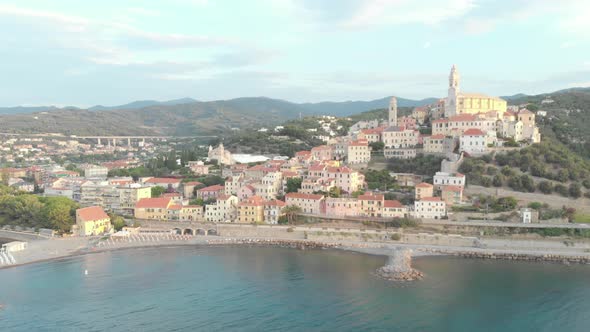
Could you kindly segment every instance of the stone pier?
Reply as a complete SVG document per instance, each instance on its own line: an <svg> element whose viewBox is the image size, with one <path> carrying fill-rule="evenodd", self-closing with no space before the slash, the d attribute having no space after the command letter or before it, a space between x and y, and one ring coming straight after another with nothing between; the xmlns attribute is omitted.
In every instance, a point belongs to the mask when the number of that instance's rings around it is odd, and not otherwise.
<svg viewBox="0 0 590 332"><path fill-rule="evenodd" d="M396 281L411 281L418 280L423 278L423 273L414 269L411 265L412 261L412 249L397 248L392 251L388 258L388 261L386 265L377 270L376 274L384 279Z"/></svg>

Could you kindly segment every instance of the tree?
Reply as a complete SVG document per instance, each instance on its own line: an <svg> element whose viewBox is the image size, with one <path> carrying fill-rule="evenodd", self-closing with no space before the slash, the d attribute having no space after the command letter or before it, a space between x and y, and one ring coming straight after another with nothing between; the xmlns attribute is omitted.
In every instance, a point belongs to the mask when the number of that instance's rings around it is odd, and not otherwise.
<svg viewBox="0 0 590 332"><path fill-rule="evenodd" d="M562 195L563 196L568 197L569 193L569 191L567 187L561 184L556 184L554 187L554 191Z"/></svg>
<svg viewBox="0 0 590 332"><path fill-rule="evenodd" d="M378 142L373 142L368 145L371 147L371 152L381 152L384 150L384 146L385 146L383 142L377 141Z"/></svg>
<svg viewBox="0 0 590 332"><path fill-rule="evenodd" d="M298 177L287 178L287 187L286 192L288 193L293 192L297 192L301 187L302 182L302 178Z"/></svg>
<svg viewBox="0 0 590 332"><path fill-rule="evenodd" d="M539 202L532 202L528 204L528 207L535 210L540 210L543 206L543 204Z"/></svg>
<svg viewBox="0 0 590 332"><path fill-rule="evenodd" d="M502 187L503 183L503 179L501 175L497 174L499 175L495 175L492 182L495 187Z"/></svg>
<svg viewBox="0 0 590 332"><path fill-rule="evenodd" d="M285 214L288 223L292 223L295 220L296 216L302 212L301 208L297 206L293 205L290 205L283 208L283 213Z"/></svg>
<svg viewBox="0 0 590 332"><path fill-rule="evenodd" d="M75 202L65 197L47 197L46 203L41 212L44 218L48 221L52 228L64 232L69 232L72 226L75 222L75 211L78 206Z"/></svg>
<svg viewBox="0 0 590 332"><path fill-rule="evenodd" d="M545 194L551 194L553 190L553 186L551 182L547 181L541 181L538 185L539 190Z"/></svg>
<svg viewBox="0 0 590 332"><path fill-rule="evenodd" d="M331 187L329 191L328 196L334 198L338 198L340 197L342 193L342 189L339 187Z"/></svg>
<svg viewBox="0 0 590 332"><path fill-rule="evenodd" d="M161 186L153 186L155 187L151 187L151 197L154 198L160 197L162 194L166 192L166 188L165 188Z"/></svg>
<svg viewBox="0 0 590 332"><path fill-rule="evenodd" d="M126 226L125 220L122 216L116 215L112 214L114 215L110 215L111 219L111 222L115 230L118 231L122 230L123 227Z"/></svg>
<svg viewBox="0 0 590 332"><path fill-rule="evenodd" d="M581 190L581 186L577 183L571 183L568 190L570 196L574 198L579 198L582 194Z"/></svg>

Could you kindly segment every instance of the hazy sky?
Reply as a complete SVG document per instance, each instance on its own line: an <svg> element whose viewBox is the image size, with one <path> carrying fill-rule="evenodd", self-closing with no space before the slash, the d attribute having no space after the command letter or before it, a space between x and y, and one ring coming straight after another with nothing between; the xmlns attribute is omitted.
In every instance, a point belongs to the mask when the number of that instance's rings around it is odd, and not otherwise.
<svg viewBox="0 0 590 332"><path fill-rule="evenodd" d="M70 0L0 0L0 106L29 105L114 105L140 99L164 100L185 97L207 100L222 99L244 96L266 96L294 101L351 100L368 100L393 95L409 98L421 98L446 95L448 70L454 62L462 75L462 88L467 91L498 95L547 92L569 87L590 85L590 0L495 0L247 0L110 0L92 1Z"/></svg>

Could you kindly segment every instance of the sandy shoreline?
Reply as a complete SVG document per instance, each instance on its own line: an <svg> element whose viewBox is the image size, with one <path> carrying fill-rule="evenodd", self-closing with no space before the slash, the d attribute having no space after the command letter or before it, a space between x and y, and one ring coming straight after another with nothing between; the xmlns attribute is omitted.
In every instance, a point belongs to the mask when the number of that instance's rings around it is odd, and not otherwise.
<svg viewBox="0 0 590 332"><path fill-rule="evenodd" d="M139 249L165 247L208 246L276 246L296 248L301 245L311 248L330 248L363 254L382 256L389 256L395 249L412 249L412 257L437 256L443 255L476 258L483 258L540 261L550 261L571 260L577 263L585 263L590 260L590 253L582 254L578 252L562 252L558 254L548 251L537 251L510 249L487 249L467 247L434 246L397 243L387 243L369 242L365 243L336 241L328 242L305 240L258 238L239 238L188 236L179 236L161 238L155 237L145 242L132 242L128 240L104 242L100 245L95 244L97 239L79 238L64 238L30 241L27 250L12 253L17 264L5 265L0 265L0 270L25 265L64 259L98 253L131 249Z"/></svg>

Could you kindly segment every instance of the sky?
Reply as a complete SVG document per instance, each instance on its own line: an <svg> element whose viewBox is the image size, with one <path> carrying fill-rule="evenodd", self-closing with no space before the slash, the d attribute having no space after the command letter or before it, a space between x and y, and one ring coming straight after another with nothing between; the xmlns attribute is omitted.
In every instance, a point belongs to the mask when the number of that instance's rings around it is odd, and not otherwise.
<svg viewBox="0 0 590 332"><path fill-rule="evenodd" d="M84 106L121 104L136 100L166 100L189 97L204 101L251 96L264 96L298 102L369 100L393 95L415 99L446 96L448 71L455 63L461 75L461 89L493 95L532 94L590 85L590 1L584 0L268 0L113 0L90 1L69 0L0 0L0 106L33 105Z"/></svg>

